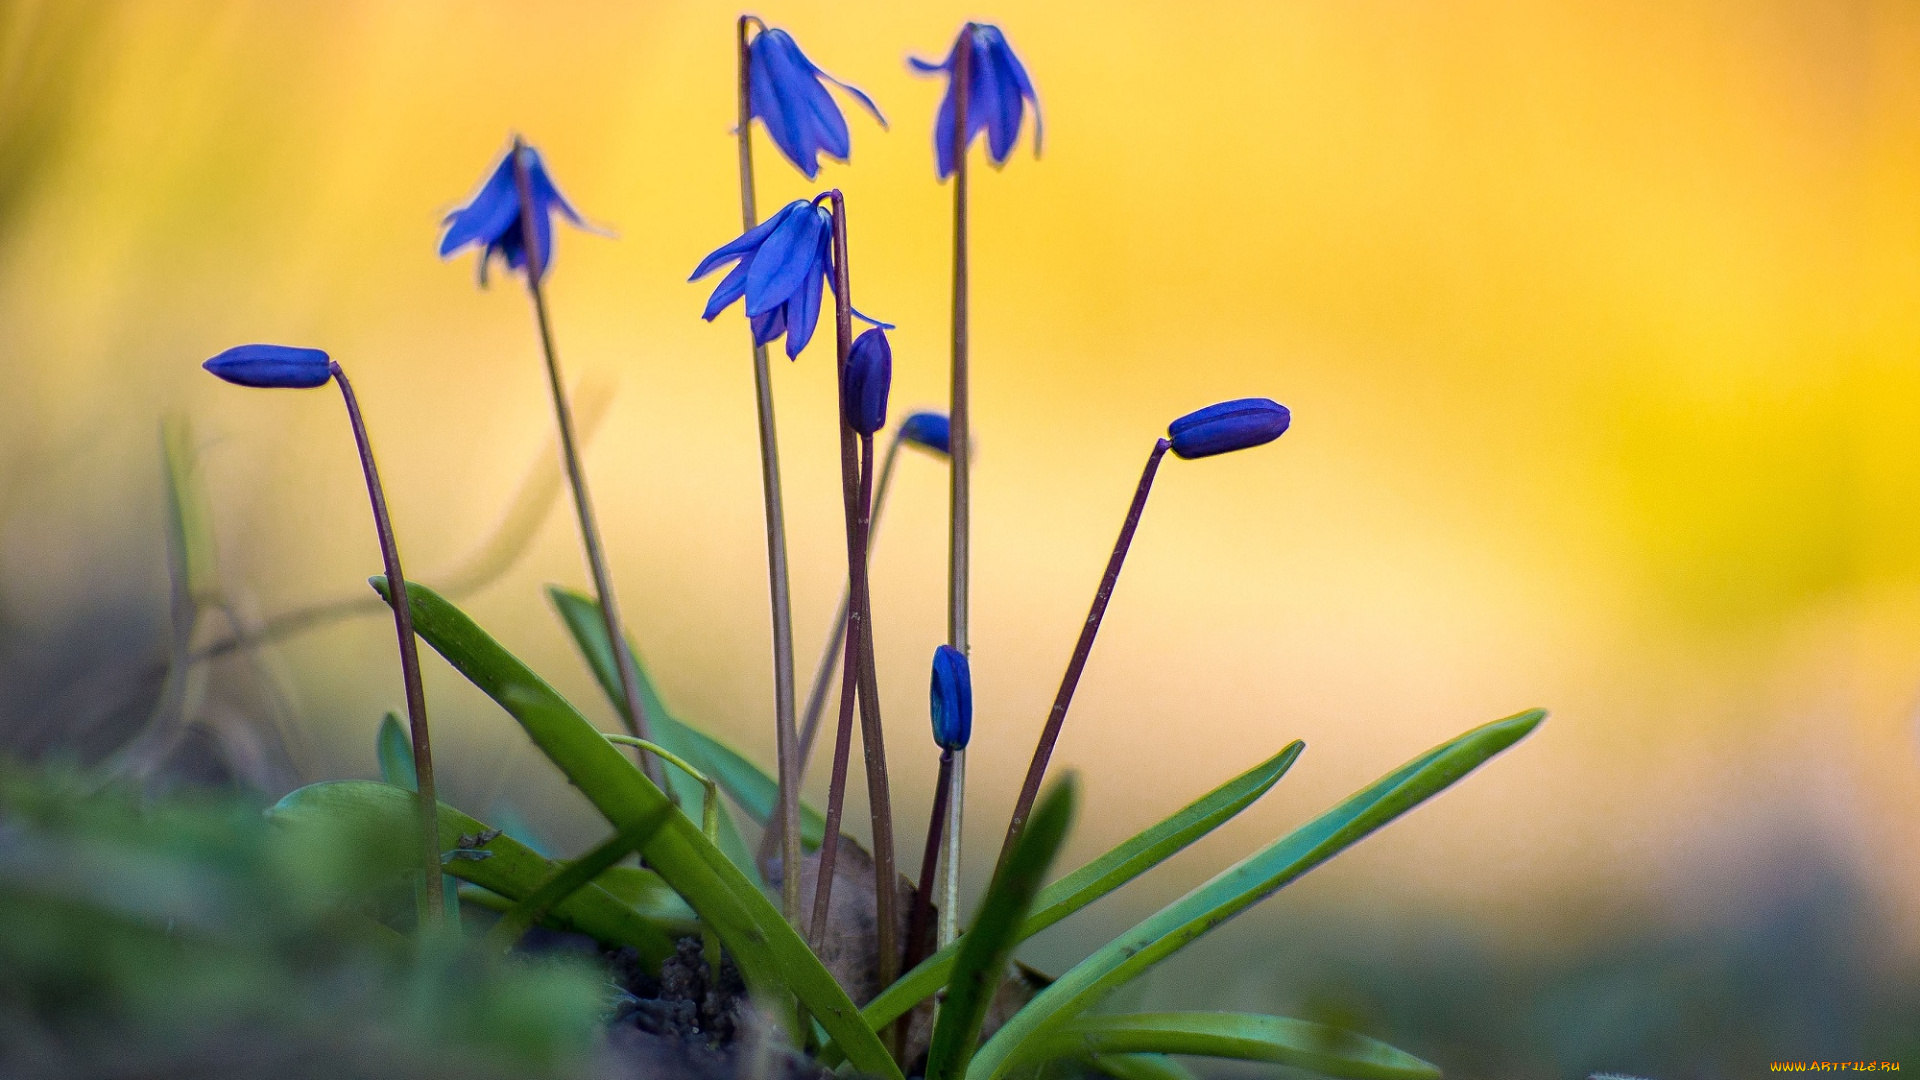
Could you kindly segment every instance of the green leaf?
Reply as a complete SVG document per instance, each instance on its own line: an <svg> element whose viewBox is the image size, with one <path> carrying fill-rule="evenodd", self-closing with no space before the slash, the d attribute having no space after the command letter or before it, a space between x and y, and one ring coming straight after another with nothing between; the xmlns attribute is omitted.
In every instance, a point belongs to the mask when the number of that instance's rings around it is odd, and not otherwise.
<svg viewBox="0 0 1920 1080"><path fill-rule="evenodd" d="M1023 1061L1028 1042L1059 1027L1111 991L1448 786L1532 731L1546 717L1543 710L1533 710L1475 729L1423 755L1225 871L1093 953L1033 999L990 1039L973 1061L968 1080L993 1080Z"/></svg>
<svg viewBox="0 0 1920 1080"><path fill-rule="evenodd" d="M674 811L668 806L618 831L609 839L562 867L508 910L488 933L488 941L503 950L509 948L548 912L591 883L625 857L636 850L657 832L664 819Z"/></svg>
<svg viewBox="0 0 1920 1080"><path fill-rule="evenodd" d="M1091 1057L1091 1064L1096 1071L1115 1080L1197 1080L1194 1073L1179 1062L1162 1054L1148 1053L1130 1053L1126 1054L1099 1054Z"/></svg>
<svg viewBox="0 0 1920 1080"><path fill-rule="evenodd" d="M660 907L650 910L627 902L596 883L567 897L549 912L543 924L578 931L606 944L634 946L650 966L673 956L678 939L699 932L690 910ZM369 835L410 836L417 826L414 795L398 787L369 781L342 781L314 784L288 794L268 813L275 822L292 827L318 823ZM503 834L482 845L492 856L482 859L454 859L445 866L445 872L515 902L532 894L560 869L560 864L542 856ZM456 850L462 837L479 836L491 831L486 825L443 803L438 810L442 850ZM409 870L414 860L403 842L397 845L395 871Z"/></svg>
<svg viewBox="0 0 1920 1080"><path fill-rule="evenodd" d="M384 717L377 736L376 748L381 777L387 784L415 792L418 788L417 776L409 738L397 715L390 711Z"/></svg>
<svg viewBox="0 0 1920 1080"><path fill-rule="evenodd" d="M646 667L628 641L627 646L634 659L641 697L653 729L654 740L686 759L717 782L755 823L765 828L777 809L778 787L776 779L732 747L673 716L662 701ZM598 602L590 596L555 585L548 585L549 596L613 706L624 715L624 703ZM825 833L824 814L801 802L802 842L808 850L817 849Z"/></svg>
<svg viewBox="0 0 1920 1080"><path fill-rule="evenodd" d="M779 997L791 993L816 1017L857 1069L891 1080L902 1080L899 1068L836 981L763 894L684 814L673 814L641 848L647 863L689 903L732 955L750 989ZM429 588L409 582L409 603L417 633L466 677L516 719L541 750L616 828L631 826L669 803L667 796L560 695L450 603ZM372 582L385 593L385 579L376 577Z"/></svg>
<svg viewBox="0 0 1920 1080"><path fill-rule="evenodd" d="M966 1072L991 1002L1002 983L1023 923L1030 911L1046 875L1065 840L1073 816L1077 787L1073 773L1068 773L1047 792L994 875L956 961L953 974L931 1038L926 1075L927 1080L959 1080Z"/></svg>
<svg viewBox="0 0 1920 1080"><path fill-rule="evenodd" d="M1115 890L1221 825L1270 790L1285 774L1305 747L1297 740L1277 754L1208 793L1177 812L1043 889L1019 934L1020 941L1029 938ZM965 936L928 958L881 993L863 1009L863 1018L877 1030L908 1011L944 985Z"/></svg>
<svg viewBox="0 0 1920 1080"><path fill-rule="evenodd" d="M1273 1063L1344 1080L1439 1080L1439 1068L1381 1042L1345 1030L1298 1020L1251 1014L1203 1012L1169 1013L1084 1017L1040 1038L1025 1056L1028 1061L1061 1058L1085 1059L1092 1055L1154 1053L1191 1055Z"/></svg>

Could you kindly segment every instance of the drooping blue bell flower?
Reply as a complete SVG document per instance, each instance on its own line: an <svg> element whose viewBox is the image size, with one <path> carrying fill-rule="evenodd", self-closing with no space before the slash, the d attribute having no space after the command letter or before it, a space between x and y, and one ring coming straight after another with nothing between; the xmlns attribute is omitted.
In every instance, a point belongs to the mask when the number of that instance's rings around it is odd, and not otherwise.
<svg viewBox="0 0 1920 1080"><path fill-rule="evenodd" d="M756 344L764 345L785 334L787 356L794 359L810 342L819 319L824 288L834 286L831 211L809 200L795 200L750 230L712 252L695 269L689 280L699 279L730 262L737 263L713 291L701 317L709 322L743 296ZM867 317L853 312L871 325L891 329L891 325Z"/></svg>
<svg viewBox="0 0 1920 1080"><path fill-rule="evenodd" d="M315 388L326 384L332 378L329 354L321 350L266 344L248 344L230 348L203 363L203 368L223 380L242 386L258 388Z"/></svg>
<svg viewBox="0 0 1920 1080"><path fill-rule="evenodd" d="M1169 426L1169 435L1175 455L1184 459L1200 458L1258 446L1277 439L1290 425L1290 412L1285 406L1266 398L1244 398L1214 404L1180 417Z"/></svg>
<svg viewBox="0 0 1920 1080"><path fill-rule="evenodd" d="M876 327L861 334L852 344L842 378L843 406L850 426L861 435L872 435L885 426L887 404L892 372L891 348L884 331Z"/></svg>
<svg viewBox="0 0 1920 1080"><path fill-rule="evenodd" d="M937 647L933 660L930 693L931 716L934 740L943 750L954 751L965 749L970 739L972 719L972 692L969 661L964 654L944 644Z"/></svg>
<svg viewBox="0 0 1920 1080"><path fill-rule="evenodd" d="M938 177L944 180L954 171L955 99L956 63L963 45L969 48L969 87L966 141L968 147L983 128L988 134L989 159L997 167L1004 165L1019 137L1026 102L1032 102L1035 118L1034 145L1036 157L1040 152L1043 130L1040 103L1024 66L1012 50L998 27L990 24L968 23L961 31L945 60L937 64L910 56L909 65L921 74L946 73L950 83L936 114L934 133Z"/></svg>
<svg viewBox="0 0 1920 1080"><path fill-rule="evenodd" d="M901 439L943 456L951 454L950 421L946 414L932 411L921 411L910 414L902 423L898 434Z"/></svg>
<svg viewBox="0 0 1920 1080"><path fill-rule="evenodd" d="M818 174L820 153L842 162L850 157L850 133L843 114L824 84L836 85L856 100L885 128L887 122L869 96L856 87L831 76L812 63L785 30L766 27L749 43L749 116L760 119L779 150L811 181Z"/></svg>
<svg viewBox="0 0 1920 1080"><path fill-rule="evenodd" d="M470 203L445 217L446 230L439 247L439 255L444 259L470 245L482 247L478 271L480 285L486 285L489 263L498 254L512 272L526 267L520 200L515 177L514 156L516 150L526 161L532 203L535 210L534 229L539 252L538 263L542 277L552 262L552 215L558 212L579 228L587 225L558 190L536 149L516 141L515 148L506 153Z"/></svg>

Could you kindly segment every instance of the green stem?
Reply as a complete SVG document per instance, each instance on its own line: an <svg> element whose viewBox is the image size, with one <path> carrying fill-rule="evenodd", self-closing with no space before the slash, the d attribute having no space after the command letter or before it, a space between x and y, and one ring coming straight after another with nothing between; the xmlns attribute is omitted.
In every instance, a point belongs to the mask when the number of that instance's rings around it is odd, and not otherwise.
<svg viewBox="0 0 1920 1080"><path fill-rule="evenodd" d="M368 491L394 615L417 781L416 799L419 809L422 877L417 895L418 918L423 927L437 924L442 920L440 844L435 786L425 698L410 605L396 539L365 423L350 381L338 362L329 365L332 375L342 394L352 427Z"/></svg>
<svg viewBox="0 0 1920 1080"><path fill-rule="evenodd" d="M763 478L774 657L775 709L778 786L778 819L765 838L780 842L782 861L782 912L790 924L799 926L801 842L799 819L799 793L802 755L795 725L794 670L788 562L776 432L767 347L756 341L752 347ZM745 14L737 22L738 121L737 128L739 175L743 233L758 225L752 157L748 30L760 20Z"/></svg>
<svg viewBox="0 0 1920 1080"><path fill-rule="evenodd" d="M944 949L958 937L959 897L962 844L963 799L966 756L966 749L953 752L951 788L947 801L946 843L944 893L940 911L937 947Z"/></svg>
<svg viewBox="0 0 1920 1080"><path fill-rule="evenodd" d="M516 136L512 150L515 180L520 202L520 219L527 285L534 309L561 440L561 449L573 495L586 558L610 643L622 641L624 632L596 518L578 453L573 415L561 375L542 283L544 272L535 223L538 208L533 198L525 143ZM651 733L632 658L626 650L615 649L616 666L625 706L623 719L631 734L642 739L650 738ZM643 771L653 783L665 789L664 775L658 763L644 753L640 757Z"/></svg>

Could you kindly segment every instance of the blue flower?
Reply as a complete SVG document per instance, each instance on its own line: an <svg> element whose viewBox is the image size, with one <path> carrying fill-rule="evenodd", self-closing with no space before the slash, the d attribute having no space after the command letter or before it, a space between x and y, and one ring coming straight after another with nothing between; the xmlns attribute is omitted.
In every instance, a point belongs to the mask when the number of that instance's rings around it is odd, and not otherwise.
<svg viewBox="0 0 1920 1080"><path fill-rule="evenodd" d="M443 259L472 244L483 248L479 268L479 282L485 286L488 266L496 254L502 257L510 270L523 270L527 261L524 247L520 200L515 178L514 153L525 156L532 201L536 211L534 225L539 251L539 265L541 277L550 265L553 245L551 217L557 211L578 227L586 227L582 219L559 192L536 149L516 140L514 149L505 155L470 203L445 217L446 232L438 249Z"/></svg>
<svg viewBox="0 0 1920 1080"><path fill-rule="evenodd" d="M902 423L897 434L900 438L940 455L950 455L950 420L946 414L930 411L921 411L910 414Z"/></svg>
<svg viewBox="0 0 1920 1080"><path fill-rule="evenodd" d="M1183 459L1199 458L1258 446L1274 440L1287 431L1290 424L1290 411L1284 406L1267 398L1244 398L1214 404L1180 417L1168 429L1173 452Z"/></svg>
<svg viewBox="0 0 1920 1080"><path fill-rule="evenodd" d="M315 388L326 384L332 378L330 357L322 350L266 344L249 344L230 348L203 363L205 370L228 382L247 387L264 388Z"/></svg>
<svg viewBox="0 0 1920 1080"><path fill-rule="evenodd" d="M858 434L871 435L885 426L892 367L890 344L883 330L874 328L864 332L852 344L842 378L843 409L850 425Z"/></svg>
<svg viewBox="0 0 1920 1080"><path fill-rule="evenodd" d="M756 344L764 345L785 334L787 355L793 359L810 341L820 316L823 288L834 284L831 211L808 200L795 200L760 224L706 256L688 280L697 280L732 261L737 263L713 291L702 317L709 322L743 296ZM893 327L855 312L864 321L889 330Z"/></svg>
<svg viewBox="0 0 1920 1080"><path fill-rule="evenodd" d="M818 155L823 152L835 160L846 161L850 154L850 136L846 120L823 83L832 83L851 95L885 127L887 123L872 100L862 91L825 73L807 58L787 31L766 27L749 44L749 116L760 118L777 147L810 181L819 173Z"/></svg>
<svg viewBox="0 0 1920 1080"><path fill-rule="evenodd" d="M937 647L933 659L930 692L931 715L934 740L944 751L964 750L970 740L972 719L972 693L969 661L964 654L944 644Z"/></svg>
<svg viewBox="0 0 1920 1080"><path fill-rule="evenodd" d="M934 132L938 176L944 180L954 170L955 91L956 62L963 43L970 46L966 141L968 146L983 128L988 132L989 158L996 167L1004 165L1019 137L1026 102L1032 102L1035 115L1034 148L1038 157L1042 140L1042 119L1037 95L1022 63L1012 51L998 26L970 22L961 31L945 60L938 64L911 57L908 63L920 74L947 73L950 85L937 111Z"/></svg>

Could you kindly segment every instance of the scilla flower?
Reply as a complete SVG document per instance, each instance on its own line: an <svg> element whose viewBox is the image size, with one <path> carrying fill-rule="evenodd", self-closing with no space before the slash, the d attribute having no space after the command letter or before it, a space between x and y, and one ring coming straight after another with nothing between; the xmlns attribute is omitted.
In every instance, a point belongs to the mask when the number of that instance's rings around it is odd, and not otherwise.
<svg viewBox="0 0 1920 1080"><path fill-rule="evenodd" d="M1023 64L1012 51L998 26L970 22L962 30L944 61L937 64L917 58L909 58L909 63L916 72L929 75L944 72L949 78L949 88L936 113L934 136L938 176L944 180L954 169L955 86L957 60L962 46L969 48L966 145L983 129L987 131L989 158L997 167L1007 162L1021 130L1025 103L1032 102L1035 115L1034 147L1038 156L1042 139L1041 112L1036 93Z"/></svg>
<svg viewBox="0 0 1920 1080"><path fill-rule="evenodd" d="M767 344L785 333L787 355L792 359L809 344L818 322L824 288L833 282L831 211L809 200L795 200L754 228L712 252L698 266L688 280L696 280L731 262L737 263L714 290L701 317L710 321L743 296L756 344ZM892 326L856 313L863 320L881 328Z"/></svg>
<svg viewBox="0 0 1920 1080"><path fill-rule="evenodd" d="M332 377L329 355L322 350L266 344L249 344L230 348L203 363L203 369L228 382L252 388L315 388L326 384Z"/></svg>
<svg viewBox="0 0 1920 1080"><path fill-rule="evenodd" d="M972 717L972 694L969 662L965 655L945 644L937 647L933 660L930 690L931 715L934 740L943 750L964 750L970 740Z"/></svg>
<svg viewBox="0 0 1920 1080"><path fill-rule="evenodd" d="M556 211L577 226L586 227L582 219L559 192L536 149L516 141L515 146L503 158L470 203L448 215L444 222L447 227L438 251L443 259L470 245L482 247L478 278L484 286L489 265L495 255L503 257L510 270L522 270L526 264L521 217L521 203L516 183L514 161L516 152L524 157L536 212L534 223L541 277L552 261L552 216Z"/></svg>
<svg viewBox="0 0 1920 1080"><path fill-rule="evenodd" d="M890 344L883 330L874 328L864 332L853 342L842 380L843 406L850 426L861 435L870 436L885 426L892 368Z"/></svg>
<svg viewBox="0 0 1920 1080"><path fill-rule="evenodd" d="M941 455L950 455L950 420L946 414L932 411L921 411L910 414L902 423L898 432L899 438L922 448Z"/></svg>
<svg viewBox="0 0 1920 1080"><path fill-rule="evenodd" d="M1173 422L1168 428L1173 454L1184 459L1194 459L1258 446L1274 440L1287 431L1290 424L1290 412L1285 406L1266 398L1244 398L1214 404L1183 416Z"/></svg>
<svg viewBox="0 0 1920 1080"><path fill-rule="evenodd" d="M870 97L856 87L828 75L809 60L786 31L768 27L756 35L749 46L749 105L751 117L760 119L777 147L810 181L819 171L818 156L823 152L832 159L846 161L850 154L850 133L842 112L824 84L831 83L849 94L885 127L887 123Z"/></svg>

